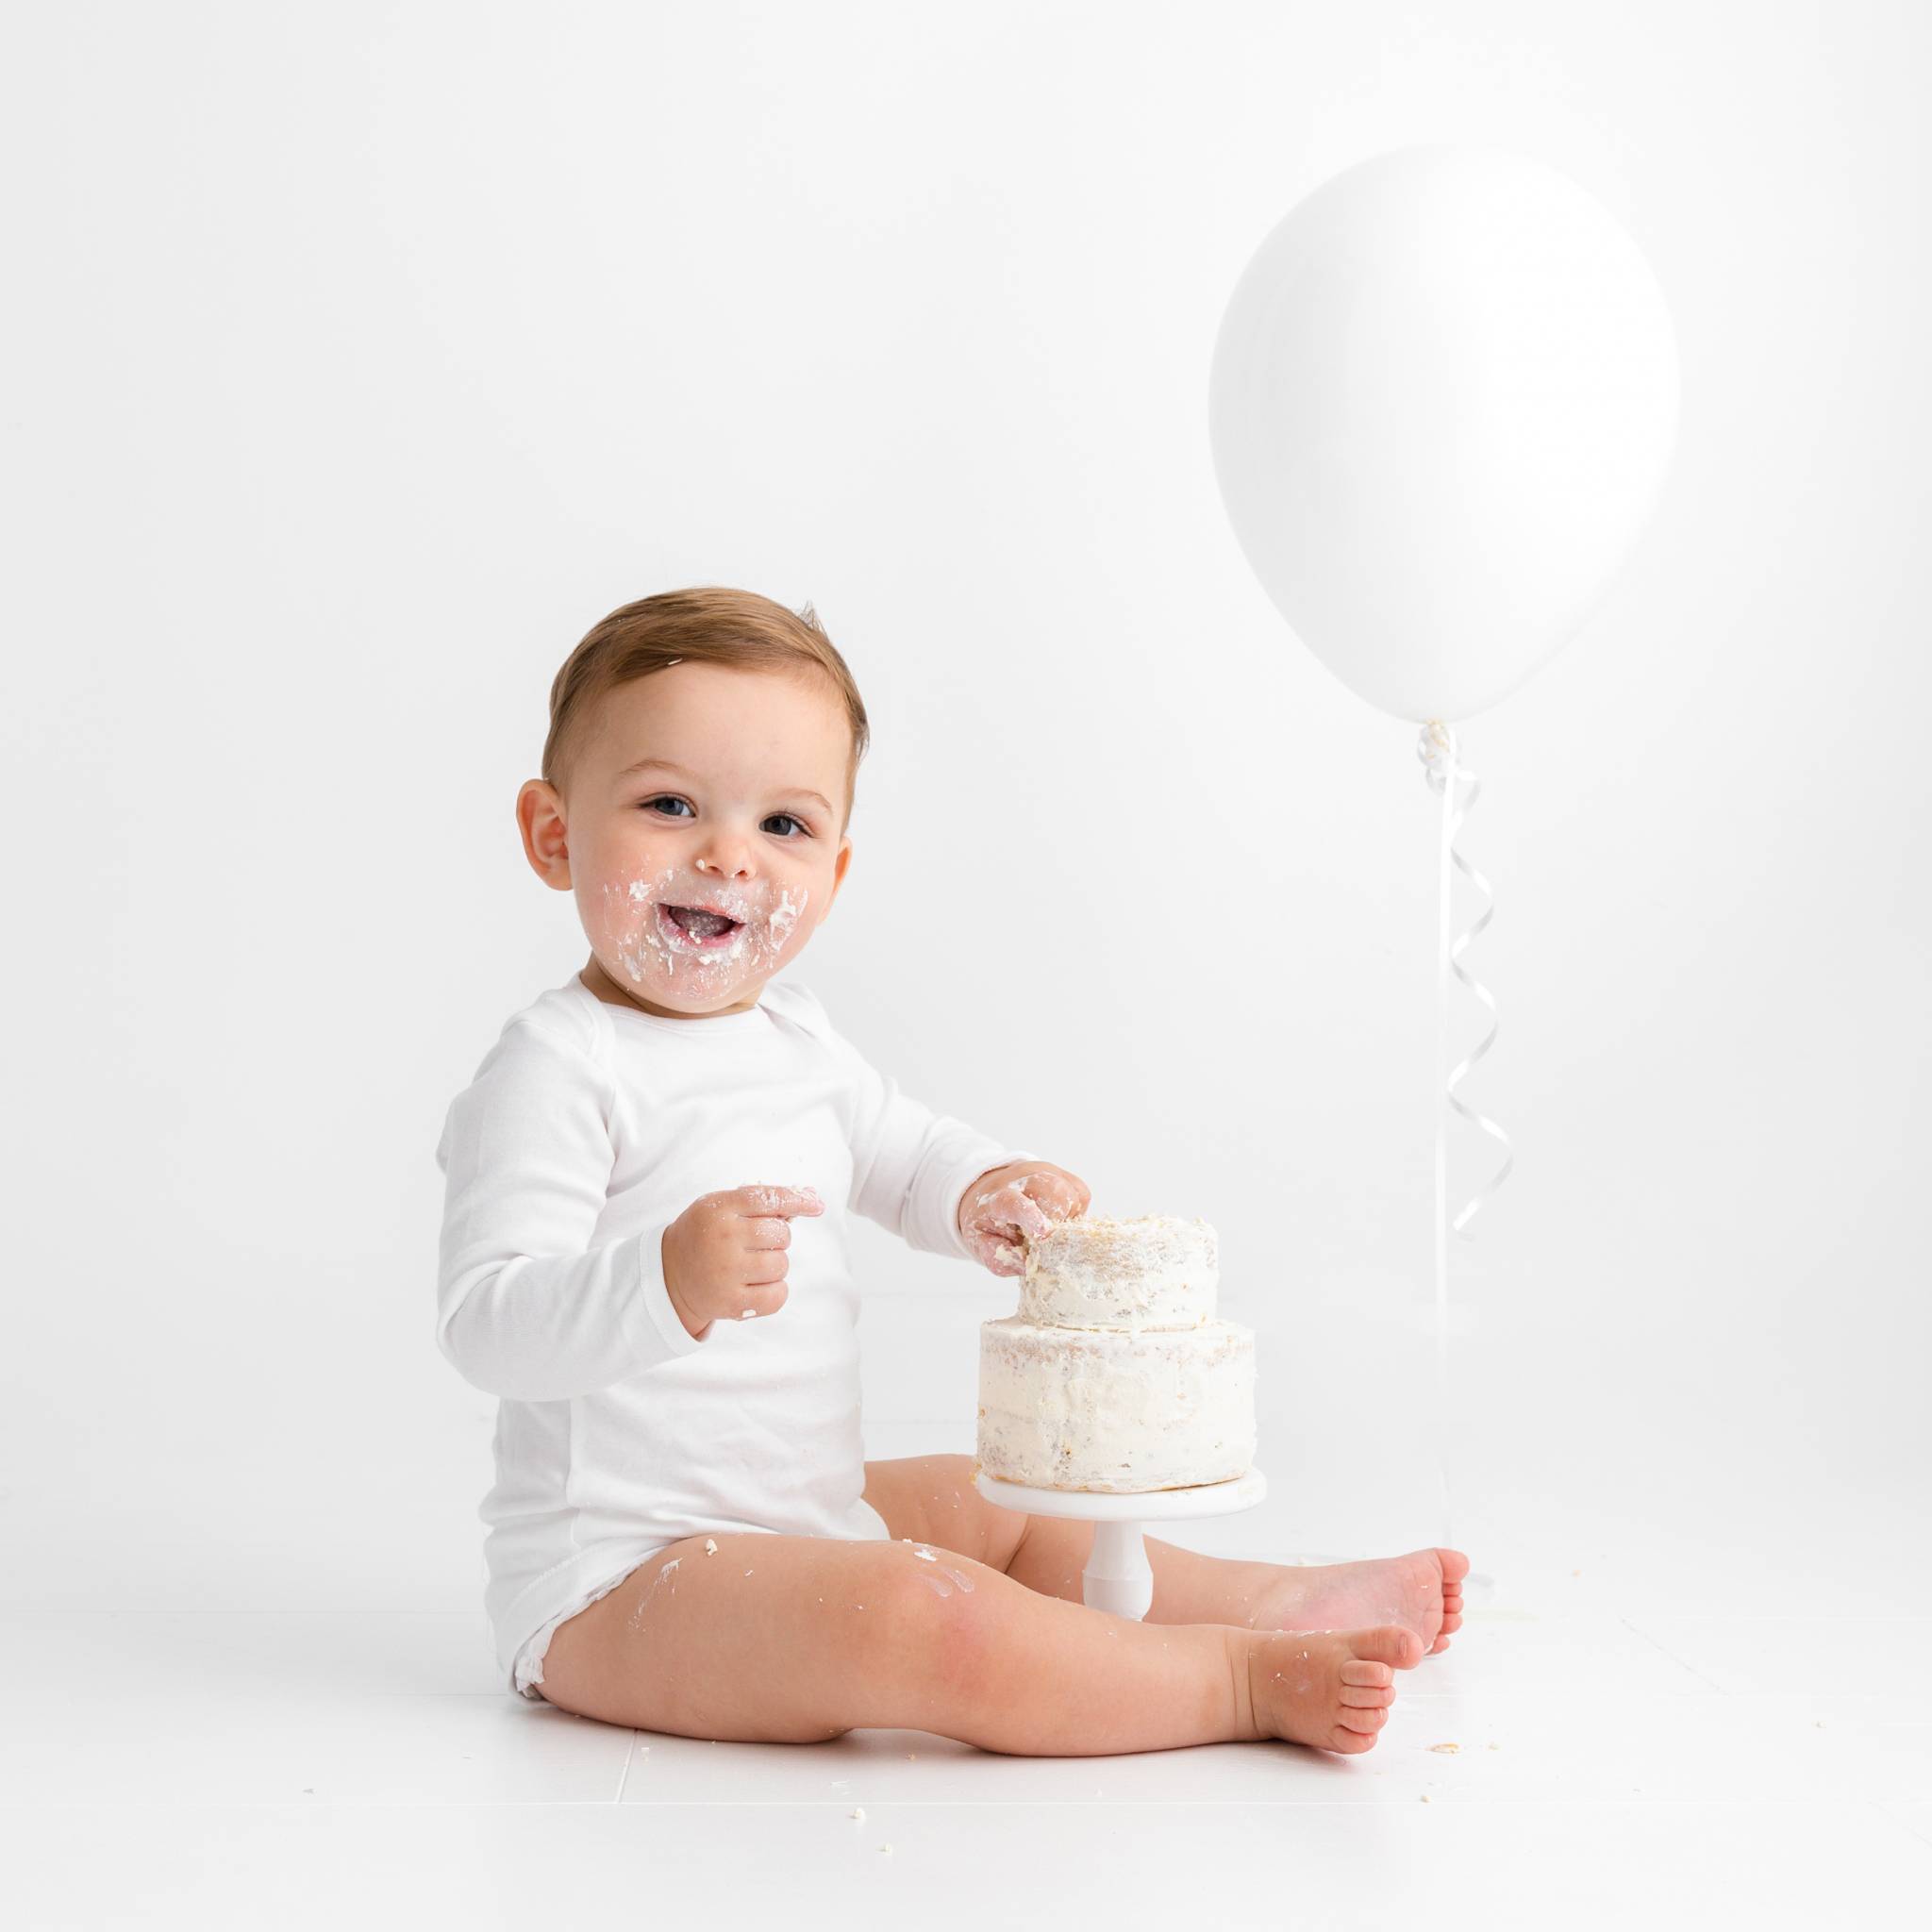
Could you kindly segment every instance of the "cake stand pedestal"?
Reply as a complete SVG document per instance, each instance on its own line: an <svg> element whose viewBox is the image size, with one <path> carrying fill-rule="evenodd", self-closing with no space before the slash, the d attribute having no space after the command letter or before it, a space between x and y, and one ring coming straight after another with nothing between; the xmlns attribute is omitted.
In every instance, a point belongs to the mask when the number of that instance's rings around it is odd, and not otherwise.
<svg viewBox="0 0 1932 1932"><path fill-rule="evenodd" d="M1266 1496L1266 1478L1255 1468L1236 1479L1195 1487L1128 1493L1050 1491L1008 1483L990 1476L975 1465L972 1480L988 1502L1034 1515L1091 1520L1095 1525L1092 1548L1083 1576L1083 1601L1087 1606L1138 1621L1143 1618L1152 1601L1153 1580L1144 1547L1143 1524L1233 1514L1255 1506Z"/></svg>

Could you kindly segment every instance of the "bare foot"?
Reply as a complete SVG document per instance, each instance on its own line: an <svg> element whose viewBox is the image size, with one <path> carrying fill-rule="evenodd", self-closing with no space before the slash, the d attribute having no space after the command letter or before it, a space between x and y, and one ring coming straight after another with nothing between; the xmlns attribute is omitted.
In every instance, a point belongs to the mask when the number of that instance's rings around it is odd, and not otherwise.
<svg viewBox="0 0 1932 1932"><path fill-rule="evenodd" d="M1462 1622L1462 1581L1471 1567L1467 1556L1451 1548L1431 1548L1394 1557L1324 1566L1273 1566L1274 1589L1257 1605L1253 1624L1257 1629L1339 1631L1383 1624L1398 1624L1417 1633L1427 1654L1441 1653Z"/></svg>
<svg viewBox="0 0 1932 1932"><path fill-rule="evenodd" d="M1422 1638L1404 1624L1389 1624L1364 1629L1278 1634L1255 1632L1247 1658L1253 1722L1258 1733L1340 1753L1363 1753L1374 1746L1394 1699L1393 1671L1413 1668L1424 1656Z"/></svg>

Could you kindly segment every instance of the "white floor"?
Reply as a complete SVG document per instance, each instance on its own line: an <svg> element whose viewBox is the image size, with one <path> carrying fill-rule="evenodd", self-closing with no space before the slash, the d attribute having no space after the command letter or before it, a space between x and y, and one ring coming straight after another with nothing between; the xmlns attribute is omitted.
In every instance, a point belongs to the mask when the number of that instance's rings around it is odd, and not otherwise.
<svg viewBox="0 0 1932 1932"><path fill-rule="evenodd" d="M711 1744L618 1730L513 1699L497 1687L478 1609L371 1611L324 1581L283 1608L169 1607L137 1585L87 1604L57 1587L0 1613L12 1674L0 1798L0 1923L10 1928L664 1924L833 1925L1382 1925L1422 1915L1436 1924L1890 1926L1932 1924L1932 1618L1922 1614L1923 1557L1891 1503L1823 1490L1806 1499L1808 1521L1838 1525L1831 1546L1763 1535L1750 1555L1653 1527L1615 1541L1550 1504L1532 1549L1477 1523L1457 1540L1497 1552L1454 1648L1412 1674L1376 1750L1352 1761L1274 1744L1052 1761L998 1757L919 1732L867 1732L816 1748ZM1260 1510L1198 1545L1231 1549L1269 1528Z"/></svg>

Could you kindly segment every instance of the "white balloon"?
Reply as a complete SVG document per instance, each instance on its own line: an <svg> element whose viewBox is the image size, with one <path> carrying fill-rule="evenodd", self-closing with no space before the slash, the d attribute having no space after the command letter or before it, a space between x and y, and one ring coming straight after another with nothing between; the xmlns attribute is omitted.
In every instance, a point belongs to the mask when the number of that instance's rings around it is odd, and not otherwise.
<svg viewBox="0 0 1932 1932"><path fill-rule="evenodd" d="M1679 359L1668 306L1642 255L1607 209L1574 182L1543 163L1495 150L1433 145L1391 152L1334 176L1294 208L1261 243L1233 292L1216 341L1210 386L1210 437L1222 494L1240 543L1270 596L1301 638L1344 682L1379 708L1414 721L1463 719L1493 704L1530 676L1579 626L1615 575L1653 508L1668 468L1678 419Z"/></svg>

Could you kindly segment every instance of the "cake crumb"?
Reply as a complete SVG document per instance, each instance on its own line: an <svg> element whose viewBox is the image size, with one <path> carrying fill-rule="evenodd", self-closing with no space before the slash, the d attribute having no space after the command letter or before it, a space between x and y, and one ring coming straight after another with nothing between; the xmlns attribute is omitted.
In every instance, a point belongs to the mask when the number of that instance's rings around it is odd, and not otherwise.
<svg viewBox="0 0 1932 1932"><path fill-rule="evenodd" d="M862 1824L865 1820L866 1814L863 1807L858 1807L849 1812L849 1817L855 1822Z"/></svg>
<svg viewBox="0 0 1932 1932"><path fill-rule="evenodd" d="M717 1554L718 1544L714 1539L707 1537L704 1543L704 1554L708 1557Z"/></svg>
<svg viewBox="0 0 1932 1932"><path fill-rule="evenodd" d="M1459 1744L1452 1740L1432 1745L1427 1747L1431 1752L1439 1754L1456 1754L1459 1752Z"/></svg>
<svg viewBox="0 0 1932 1932"><path fill-rule="evenodd" d="M891 1857L892 1853L892 1848L890 1842L886 1842L881 1844L879 1848L881 1854L887 1857Z"/></svg>
<svg viewBox="0 0 1932 1932"><path fill-rule="evenodd" d="M1427 1803L1431 1801L1428 1793L1420 1794L1420 1802Z"/></svg>

